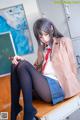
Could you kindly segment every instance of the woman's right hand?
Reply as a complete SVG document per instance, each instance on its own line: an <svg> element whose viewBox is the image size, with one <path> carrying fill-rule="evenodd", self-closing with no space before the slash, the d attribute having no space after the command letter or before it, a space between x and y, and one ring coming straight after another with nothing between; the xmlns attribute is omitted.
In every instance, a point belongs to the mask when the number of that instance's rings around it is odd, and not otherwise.
<svg viewBox="0 0 80 120"><path fill-rule="evenodd" d="M11 59L12 63L16 65L18 64L20 60L25 60L20 56L15 56L8 59Z"/></svg>

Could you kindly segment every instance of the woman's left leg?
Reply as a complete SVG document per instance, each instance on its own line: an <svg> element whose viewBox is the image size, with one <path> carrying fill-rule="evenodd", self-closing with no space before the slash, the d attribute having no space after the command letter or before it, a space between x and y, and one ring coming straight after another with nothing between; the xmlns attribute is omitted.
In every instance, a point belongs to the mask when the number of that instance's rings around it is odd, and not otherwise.
<svg viewBox="0 0 80 120"><path fill-rule="evenodd" d="M23 95L24 107L24 120L32 120L37 111L36 110L33 106L32 103L32 83L31 78L28 72L23 66L23 62L20 62L18 65L17 70L17 74L21 87Z"/></svg>
<svg viewBox="0 0 80 120"><path fill-rule="evenodd" d="M22 108L19 103L20 91L21 88L20 85L17 75L16 71L16 67L13 63L11 66L11 120L16 120L16 117L18 113L22 110Z"/></svg>

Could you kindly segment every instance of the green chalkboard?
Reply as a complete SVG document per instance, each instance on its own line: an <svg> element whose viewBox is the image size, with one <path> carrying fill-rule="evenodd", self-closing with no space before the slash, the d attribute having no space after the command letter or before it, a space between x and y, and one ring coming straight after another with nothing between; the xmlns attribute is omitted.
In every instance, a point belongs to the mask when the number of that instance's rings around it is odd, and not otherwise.
<svg viewBox="0 0 80 120"><path fill-rule="evenodd" d="M1 77L8 74L9 73L10 73L11 66L11 62L8 58L8 56L14 56L15 54L15 50L13 42L12 37L10 32L6 32L8 33L0 33L0 77Z"/></svg>

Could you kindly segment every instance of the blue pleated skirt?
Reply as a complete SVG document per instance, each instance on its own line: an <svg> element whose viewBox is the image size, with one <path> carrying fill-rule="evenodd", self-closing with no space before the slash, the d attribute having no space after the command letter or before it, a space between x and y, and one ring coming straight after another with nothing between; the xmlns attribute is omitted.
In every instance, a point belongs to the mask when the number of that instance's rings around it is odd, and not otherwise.
<svg viewBox="0 0 80 120"><path fill-rule="evenodd" d="M51 103L54 104L55 104L64 100L65 95L63 90L58 81L49 77L45 76L44 75L45 78L48 82L51 93L52 100Z"/></svg>

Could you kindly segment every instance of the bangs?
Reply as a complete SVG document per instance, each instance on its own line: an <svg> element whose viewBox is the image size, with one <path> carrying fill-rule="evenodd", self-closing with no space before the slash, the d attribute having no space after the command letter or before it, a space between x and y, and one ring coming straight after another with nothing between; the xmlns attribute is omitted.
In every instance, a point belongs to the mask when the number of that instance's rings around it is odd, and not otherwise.
<svg viewBox="0 0 80 120"><path fill-rule="evenodd" d="M47 23L44 23L41 27L40 32L42 35L42 31L46 33L50 34L51 30L51 24Z"/></svg>
<svg viewBox="0 0 80 120"><path fill-rule="evenodd" d="M39 35L42 35L43 34L42 31L49 34L52 40L52 37L58 37L56 38L63 37L63 36L56 28L52 22L45 18L41 18L37 20L34 24L33 28L34 34L39 44L40 42Z"/></svg>

